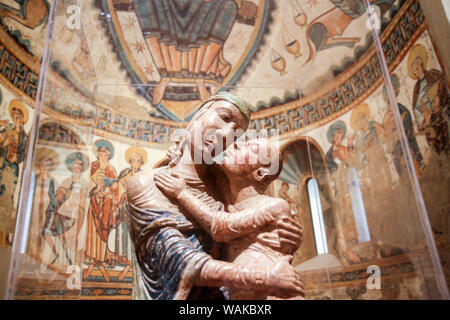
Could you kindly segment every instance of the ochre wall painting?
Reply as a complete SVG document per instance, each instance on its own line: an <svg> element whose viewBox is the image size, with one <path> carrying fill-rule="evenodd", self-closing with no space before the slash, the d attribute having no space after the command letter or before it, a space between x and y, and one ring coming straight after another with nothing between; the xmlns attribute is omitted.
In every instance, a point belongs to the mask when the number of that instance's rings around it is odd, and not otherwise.
<svg viewBox="0 0 450 320"><path fill-rule="evenodd" d="M416 299L430 296L432 279L422 276L420 270L426 267L427 251L396 126L385 94L380 66L360 1L309 0L189 1L190 14L203 22L216 21L207 28L189 33L173 32L153 23L145 13L163 2L154 0L101 0L80 2L82 28L70 30L67 25L67 3L59 1L53 38L50 44L51 58L33 167L34 193L28 228L26 252L29 257L28 267L21 270L16 294L18 298L130 299L133 273L125 207L126 180L137 171L150 169L164 158L174 132L185 126L205 98L220 90L228 90L247 99L254 107L250 129L278 129L286 157L283 173L268 191L288 201L305 228L305 240L294 258L293 264L304 270L308 299ZM382 14L380 35L397 97L399 111L446 276L450 282L449 217L448 196L441 190L448 190L448 110L449 104L448 81L443 72L418 0L370 1L380 7ZM36 1L33 14L24 15L29 4L0 0L0 222L0 246L11 246L26 147L32 122L49 8L48 1ZM313 264L317 255L306 184L312 177L318 181L329 252L330 274ZM371 241L359 243L350 191L356 184L360 188ZM386 278L381 291L366 291L363 274L368 265L377 262ZM71 265L79 266L83 277L81 290L66 289L64 276ZM182 13L174 10L161 19L179 17Z"/></svg>

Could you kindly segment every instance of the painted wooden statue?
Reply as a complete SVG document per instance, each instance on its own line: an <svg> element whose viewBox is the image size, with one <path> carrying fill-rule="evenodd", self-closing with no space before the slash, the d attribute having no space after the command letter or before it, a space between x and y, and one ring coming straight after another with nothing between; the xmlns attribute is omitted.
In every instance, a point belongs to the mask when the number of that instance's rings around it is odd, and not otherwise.
<svg viewBox="0 0 450 320"><path fill-rule="evenodd" d="M216 241L226 243L226 250L227 260L241 266L257 270L282 261L291 262L292 254L298 249L298 245L289 245L279 234L282 229L276 223L277 218L286 223L285 227L294 229L299 226L291 217L291 208L288 202L280 198L274 198L263 194L271 182L278 178L283 164L277 147L266 139L235 143L226 153L222 167L229 183L230 192L227 201L229 212L225 212L210 210L204 202L194 196L186 187L185 181L162 171L156 172L155 177L156 185L162 190L179 201L212 237ZM231 283L224 286L229 298L235 300L258 299L256 300L275 299L279 291L270 291L265 285L258 288L244 288L240 285ZM302 295L286 295L282 292L284 298L303 300ZM263 160L266 155L272 160L268 163ZM280 285L286 279L279 277ZM247 160L253 158L257 160L253 163Z"/></svg>
<svg viewBox="0 0 450 320"><path fill-rule="evenodd" d="M138 267L136 273L135 298L144 299L192 299L206 297L220 297L218 288L225 287L231 291L231 297L235 297L239 289L253 291L259 290L264 296L294 297L303 295L303 287L298 274L288 261L289 257L280 257L280 242L288 252L298 247L301 240L301 229L297 222L291 217L273 212L273 203L268 202L266 206L248 209L247 214L231 225L227 223L227 219L219 223L215 218L226 217L225 206L234 202L227 202L225 195L230 194L224 169L220 165L203 161L207 157L213 158L221 145L230 146L236 137L235 131L242 133L248 126L250 115L249 105L238 97L225 92L211 97L202 105L194 118L187 127L186 134L178 144L168 165L150 172L138 173L128 180L128 197L131 221L132 236ZM275 254L269 265L250 265L224 261L219 244L214 240L234 239L262 228L272 223L284 231L279 233L280 241L270 241L270 230L267 236L267 246ZM154 175L158 172L164 172L184 180L186 193L190 199L197 199L197 208L183 207L188 203L179 200L160 190L155 184ZM210 223L193 217L199 207L211 212L219 229L212 231ZM265 183L261 180L268 174L259 175L254 171L247 167L259 180L261 188ZM235 200L237 211L245 210ZM211 218L211 214L204 211L203 218ZM230 230L232 225L240 227L234 232ZM247 195L261 197L260 193ZM238 259L237 252L232 259ZM240 197L245 198L246 191ZM214 236L212 240L208 232Z"/></svg>

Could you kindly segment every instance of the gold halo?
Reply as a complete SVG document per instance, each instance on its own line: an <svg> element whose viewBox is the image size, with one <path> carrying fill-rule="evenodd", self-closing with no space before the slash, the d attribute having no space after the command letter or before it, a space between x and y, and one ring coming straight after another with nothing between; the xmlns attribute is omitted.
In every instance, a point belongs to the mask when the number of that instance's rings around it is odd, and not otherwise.
<svg viewBox="0 0 450 320"><path fill-rule="evenodd" d="M12 109L17 109L21 111L23 115L23 118L24 124L27 123L28 119L28 111L26 107L20 100L15 99L11 101L9 105L9 112L12 119Z"/></svg>
<svg viewBox="0 0 450 320"><path fill-rule="evenodd" d="M131 155L135 153L141 156L143 161L142 165L144 165L147 161L147 152L143 149L138 147L132 146L130 147L129 147L125 153L125 159L127 162L127 163L131 165L131 160L130 162L131 156Z"/></svg>
<svg viewBox="0 0 450 320"><path fill-rule="evenodd" d="M356 121L360 114L363 113L367 118L368 120L370 117L370 112L368 104L364 103L354 109L351 115L350 120L351 127L355 130L359 130L358 129L356 125Z"/></svg>
<svg viewBox="0 0 450 320"><path fill-rule="evenodd" d="M59 156L54 150L45 147L36 149L35 157L34 162L34 167L36 170L40 170L38 168L38 164L41 160L46 159L51 159L53 160L53 164L49 170L50 172L55 170L59 165Z"/></svg>
<svg viewBox="0 0 450 320"><path fill-rule="evenodd" d="M412 63L419 57L422 59L425 69L427 66L429 56L427 51L425 47L421 44L418 44L414 46L409 55L408 60L407 67L408 65L408 71L409 75L412 79L417 80L417 77L413 74L412 69Z"/></svg>

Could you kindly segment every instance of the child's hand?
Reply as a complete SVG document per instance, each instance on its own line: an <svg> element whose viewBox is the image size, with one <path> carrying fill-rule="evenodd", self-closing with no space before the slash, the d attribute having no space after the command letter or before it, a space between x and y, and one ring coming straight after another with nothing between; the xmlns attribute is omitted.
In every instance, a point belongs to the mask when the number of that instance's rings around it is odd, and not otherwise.
<svg viewBox="0 0 450 320"><path fill-rule="evenodd" d="M281 298L289 298L295 296L299 296L304 297L304 286L299 272L293 268L291 264L293 256L284 256L269 268L267 280L267 286L270 292Z"/></svg>
<svg viewBox="0 0 450 320"><path fill-rule="evenodd" d="M176 198L186 187L185 181L181 178L180 178L175 174L170 175L170 174L163 172L157 172L154 176L154 180L157 187L162 191L168 194L168 195Z"/></svg>

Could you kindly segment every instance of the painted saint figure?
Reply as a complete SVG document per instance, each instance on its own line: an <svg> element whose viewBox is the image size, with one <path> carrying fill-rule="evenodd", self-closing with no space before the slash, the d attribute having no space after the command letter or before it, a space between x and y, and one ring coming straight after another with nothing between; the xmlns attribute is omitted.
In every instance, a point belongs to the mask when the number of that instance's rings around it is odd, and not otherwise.
<svg viewBox="0 0 450 320"><path fill-rule="evenodd" d="M348 146L352 150L350 159L352 160L351 165L357 170L352 172L348 170L348 175L349 181L353 181L348 187L360 190L363 205L364 205L365 215L361 214L361 210L354 211L361 217L366 216L368 225L369 233L364 234L374 240L395 241L398 234L395 230L394 225L389 223L392 218L392 204L395 200L391 191L393 186L392 175L383 145L384 129L382 125L376 121L371 119L370 110L368 105L364 103L354 109L351 115L350 120L351 125L355 132L348 140ZM361 222L358 225L365 228L365 224ZM358 179L360 187L354 187L359 184L353 179ZM385 201L378 201L382 197ZM356 201L356 197L351 201Z"/></svg>
<svg viewBox="0 0 450 320"><path fill-rule="evenodd" d="M82 174L89 166L89 160L87 156L80 152L74 152L67 156L65 162L68 170L72 172L71 176L63 180L59 187L55 190L53 190L51 200L46 211L46 217L45 224L43 228L42 235L52 249L54 254L53 263L59 258L64 259L59 263L66 266L81 263L81 254L80 250L83 244L79 240L79 234L84 220L88 187L87 182L82 178Z"/></svg>
<svg viewBox="0 0 450 320"><path fill-rule="evenodd" d="M13 184L16 184L19 173L19 164L25 159L25 151L27 139L27 135L24 130L24 126L28 120L28 112L24 104L18 100L12 100L9 107L10 115L13 122L8 124L7 126L0 130L0 145L1 155L3 159L3 162L0 167L0 195L3 195L5 191L5 182L3 182L1 172L7 167L11 167L16 178Z"/></svg>
<svg viewBox="0 0 450 320"><path fill-rule="evenodd" d="M392 144L388 151L392 153L394 160L394 165L400 177L405 173L403 169L405 167L403 150L397 131L397 127L394 119L394 115L389 106L384 117L383 124L385 131L386 140ZM402 122L411 152L412 153L416 168L420 175L420 170L423 166L423 158L418 146L414 132L413 122L411 114L407 108L400 103L397 103ZM394 74L390 76L396 97L398 97L400 90L400 81L398 75ZM383 87L383 96L386 103L389 104L389 100L386 86Z"/></svg>
<svg viewBox="0 0 450 320"><path fill-rule="evenodd" d="M148 172L138 173L129 179L127 193L130 211L132 235L137 262L136 275L136 298L145 299L190 299L202 297L202 288L218 288L222 286L230 286L248 289L264 286L269 294L291 295L302 294L303 290L297 273L287 261L279 261L269 267L261 268L253 268L214 259L220 257L212 252L217 245L202 228L176 200L162 193L155 184L154 177L155 172L164 171L184 179L187 189L197 198L205 203L211 210L223 211L226 194L223 172L218 164L207 165L205 161L194 162L194 158L214 157L220 145L227 147L236 139L236 131L242 133L248 126L250 115L250 107L245 101L229 93L223 93L211 97L202 105L194 118L189 124L182 140L178 143L175 154L167 166ZM287 231L292 237L282 237L286 246L298 246L300 241L298 226L293 234Z"/></svg>
<svg viewBox="0 0 450 320"><path fill-rule="evenodd" d="M365 102L354 109L351 115L350 123L354 130L354 134L348 138L348 147L352 149L356 154L358 166L364 166L369 163L373 163L373 165L381 165L374 158L383 157L383 153L380 154L377 150L379 147L380 140L383 134L383 127L377 122L370 119L370 108Z"/></svg>
<svg viewBox="0 0 450 320"><path fill-rule="evenodd" d="M336 249L345 260L349 263L359 263L360 261L352 245L357 242L357 235L355 226L354 217L348 209L351 205L348 195L347 173L353 164L355 156L354 150L344 145L344 140L347 133L347 127L344 121L338 120L329 126L327 133L327 139L332 144L326 155L326 161L329 172L333 175L334 187L334 194L333 201L334 209L338 212L344 213L336 216L336 224L339 224L342 231L336 235Z"/></svg>
<svg viewBox="0 0 450 320"><path fill-rule="evenodd" d="M105 268L105 263L114 264L114 249L109 246L110 242L108 239L110 235L110 231L116 226L116 214L118 203L118 187L116 170L109 162L114 155L114 149L111 143L105 140L97 140L95 144L98 160L93 162L92 161L90 174L92 187L89 194L90 202L87 220L87 234L85 254L89 266L85 273L84 278L88 277L94 266L98 266L106 281L110 281L110 276L108 272Z"/></svg>
<svg viewBox="0 0 450 320"><path fill-rule="evenodd" d="M47 244L43 235L43 231L46 219L46 211L52 199L55 195L55 191L57 187L57 183L51 173L59 166L59 156L53 149L45 148L38 148L35 153L35 159L34 164L36 172L34 179L34 195L33 206L30 221L30 225L28 243L28 253L43 264L48 265L52 264L52 258L51 249Z"/></svg>
<svg viewBox="0 0 450 320"><path fill-rule="evenodd" d="M338 120L332 124L328 130L327 135L328 140L332 145L326 154L326 160L330 173L335 172L338 168L339 164L346 164L349 158L349 151L347 147L343 145L343 140L346 134L346 124L342 120Z"/></svg>
<svg viewBox="0 0 450 320"><path fill-rule="evenodd" d="M410 77L416 81L413 94L413 109L419 132L424 133L431 148L438 154L448 154L449 150L449 131L448 124L450 112L449 104L450 102L450 97L443 72L435 69L426 70L429 56L425 47L418 43L412 50L408 58L408 70Z"/></svg>
<svg viewBox="0 0 450 320"><path fill-rule="evenodd" d="M175 0L133 0L134 8L145 39L161 77L159 84L152 92L153 104L157 105L163 98L170 79L180 79L196 81L200 98L203 102L210 94L204 84L205 79L211 79L219 82L229 74L232 65L224 59L223 52L223 46L230 33L235 21L242 1L226 0L190 0L180 3Z"/></svg>
<svg viewBox="0 0 450 320"><path fill-rule="evenodd" d="M128 179L137 173L142 171L141 167L147 162L147 153L144 149L132 146L133 147L128 148L125 154L125 158L130 167L123 170L119 175L118 180L122 186L121 191L117 214L116 248L116 259L117 263L125 265L125 266L118 278L120 281L124 279L127 273L131 268L131 250L129 218L127 207L127 201L126 192Z"/></svg>
<svg viewBox="0 0 450 320"><path fill-rule="evenodd" d="M7 216L3 217L4 230L0 232L0 243L8 243L8 235L13 231L15 224L15 214L16 210L13 202L16 187L19 175L19 165L24 161L27 141L27 134L24 129L24 125L28 122L28 111L25 105L20 100L12 100L9 105L9 112L12 123L8 123L8 121L1 121L0 124L4 126L0 128L0 198L8 212Z"/></svg>
<svg viewBox="0 0 450 320"><path fill-rule="evenodd" d="M330 0L335 7L318 17L309 24L307 30L308 44L310 48L310 55L307 62L311 61L319 51L339 46L346 46L352 48L360 41L360 37L342 37L343 33L354 20L362 16L367 11L362 0ZM371 5L376 5L381 7L381 16L396 0L370 0Z"/></svg>
<svg viewBox="0 0 450 320"><path fill-rule="evenodd" d="M291 211L292 212L295 214L297 213L297 205L298 205L297 201L290 196L288 192L289 190L289 185L288 183L283 181L279 191L278 194L279 198L280 198L286 201L290 205Z"/></svg>

